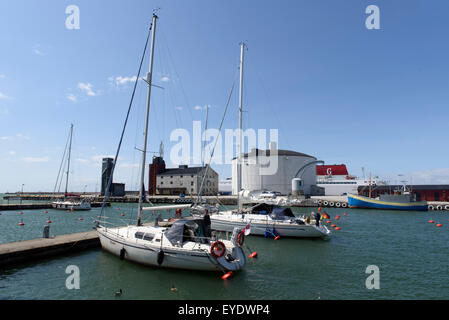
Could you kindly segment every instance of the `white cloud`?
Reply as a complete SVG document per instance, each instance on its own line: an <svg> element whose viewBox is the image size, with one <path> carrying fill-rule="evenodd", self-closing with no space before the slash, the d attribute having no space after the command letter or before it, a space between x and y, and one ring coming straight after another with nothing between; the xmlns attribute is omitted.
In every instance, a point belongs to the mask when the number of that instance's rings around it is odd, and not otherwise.
<svg viewBox="0 0 449 320"><path fill-rule="evenodd" d="M1 92L0 93L0 99L10 99L10 97L6 95Z"/></svg>
<svg viewBox="0 0 449 320"><path fill-rule="evenodd" d="M139 164L137 163L131 163L123 162L125 163L121 163L117 166L120 168L138 168L139 166Z"/></svg>
<svg viewBox="0 0 449 320"><path fill-rule="evenodd" d="M98 94L98 91L96 92L93 91L92 88L93 87L92 84L88 83L79 82L77 86L82 91L89 96L94 96Z"/></svg>
<svg viewBox="0 0 449 320"><path fill-rule="evenodd" d="M12 140L16 138L19 139L26 140L30 140L30 137L19 133L14 136L0 136L0 140Z"/></svg>
<svg viewBox="0 0 449 320"><path fill-rule="evenodd" d="M183 109L184 108L179 106L174 108L177 110L182 111Z"/></svg>
<svg viewBox="0 0 449 320"><path fill-rule="evenodd" d="M4 74L0 74L0 79L7 77L4 75Z"/></svg>
<svg viewBox="0 0 449 320"><path fill-rule="evenodd" d="M79 163L85 164L89 163L89 160L88 159L76 158L75 161Z"/></svg>
<svg viewBox="0 0 449 320"><path fill-rule="evenodd" d="M416 171L411 173L412 181L413 184L449 184L449 168L441 168L439 169L428 170L422 171Z"/></svg>
<svg viewBox="0 0 449 320"><path fill-rule="evenodd" d="M32 163L39 162L47 162L49 161L49 157L26 157L22 158L23 161Z"/></svg>
<svg viewBox="0 0 449 320"><path fill-rule="evenodd" d="M136 76L126 77L119 76L115 77L109 77L108 80L116 85L116 86L125 85L128 83L133 83L136 81L137 77Z"/></svg>
<svg viewBox="0 0 449 320"><path fill-rule="evenodd" d="M12 150L7 153L10 155L14 155L17 153L13 150Z"/></svg>
<svg viewBox="0 0 449 320"><path fill-rule="evenodd" d="M20 139L26 140L30 140L30 137L19 133L20 134L16 134L16 137Z"/></svg>
<svg viewBox="0 0 449 320"><path fill-rule="evenodd" d="M210 108L211 106L212 105L199 106L201 105L197 105L193 108L196 110L206 110L206 108Z"/></svg>
<svg viewBox="0 0 449 320"><path fill-rule="evenodd" d="M162 82L168 82L171 80L166 76L163 77L159 80Z"/></svg>
<svg viewBox="0 0 449 320"><path fill-rule="evenodd" d="M66 95L67 99L68 99L73 102L76 102L77 100L77 99L75 95L71 93L70 93Z"/></svg>

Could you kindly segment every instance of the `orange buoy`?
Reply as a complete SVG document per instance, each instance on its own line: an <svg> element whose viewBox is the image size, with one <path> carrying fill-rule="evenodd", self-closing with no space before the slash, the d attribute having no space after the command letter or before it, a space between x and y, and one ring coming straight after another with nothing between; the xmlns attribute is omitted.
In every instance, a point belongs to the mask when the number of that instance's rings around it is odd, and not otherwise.
<svg viewBox="0 0 449 320"><path fill-rule="evenodd" d="M348 213L344 213L342 214L346 216L347 214Z"/></svg>
<svg viewBox="0 0 449 320"><path fill-rule="evenodd" d="M436 221L432 220L427 221L430 223L434 223Z"/></svg>
<svg viewBox="0 0 449 320"><path fill-rule="evenodd" d="M328 223L328 224L332 222L329 220L327 220L326 223Z"/></svg>
<svg viewBox="0 0 449 320"><path fill-rule="evenodd" d="M20 226L23 226L24 224L25 223L21 222L17 224Z"/></svg>
<svg viewBox="0 0 449 320"><path fill-rule="evenodd" d="M122 212L121 216L125 216L124 212L123 214Z"/></svg>
<svg viewBox="0 0 449 320"><path fill-rule="evenodd" d="M79 221L82 221L84 219L82 218L78 218Z"/></svg>
<svg viewBox="0 0 449 320"><path fill-rule="evenodd" d="M335 230L341 230L341 228L340 227L336 227Z"/></svg>
<svg viewBox="0 0 449 320"><path fill-rule="evenodd" d="M254 252L250 254L249 257L250 258L256 258L258 253L256 252Z"/></svg>
<svg viewBox="0 0 449 320"><path fill-rule="evenodd" d="M435 225L438 227L442 227L442 224L439 223Z"/></svg>
<svg viewBox="0 0 449 320"><path fill-rule="evenodd" d="M223 280L227 279L232 276L233 272L232 274L232 271L230 271L226 273L221 277Z"/></svg>
<svg viewBox="0 0 449 320"><path fill-rule="evenodd" d="M335 219L338 220L340 219L340 216L336 216Z"/></svg>
<svg viewBox="0 0 449 320"><path fill-rule="evenodd" d="M332 224L331 227L336 227L336 225L334 224Z"/></svg>
<svg viewBox="0 0 449 320"><path fill-rule="evenodd" d="M70 210L66 210L66 212L70 212Z"/></svg>
<svg viewBox="0 0 449 320"><path fill-rule="evenodd" d="M48 213L48 211L43 212L46 213Z"/></svg>
<svg viewBox="0 0 449 320"><path fill-rule="evenodd" d="M321 211L321 207L319 207L318 210L319 214Z"/></svg>
<svg viewBox="0 0 449 320"><path fill-rule="evenodd" d="M19 212L17 213L19 214L23 214L23 212L21 211Z"/></svg>
<svg viewBox="0 0 449 320"><path fill-rule="evenodd" d="M52 221L51 220L47 220L46 223L52 223Z"/></svg>
<svg viewBox="0 0 449 320"><path fill-rule="evenodd" d="M279 235L275 237L274 240L277 240L281 237Z"/></svg>

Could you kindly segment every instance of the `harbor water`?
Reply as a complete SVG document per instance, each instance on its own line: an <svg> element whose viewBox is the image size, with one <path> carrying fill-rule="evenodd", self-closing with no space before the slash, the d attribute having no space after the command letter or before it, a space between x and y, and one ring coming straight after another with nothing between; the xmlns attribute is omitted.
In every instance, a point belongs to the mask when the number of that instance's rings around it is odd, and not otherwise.
<svg viewBox="0 0 449 320"><path fill-rule="evenodd" d="M380 211L356 209L329 208L325 210L342 230L332 230L331 240L293 239L283 238L276 240L250 235L245 240L245 245L258 253L258 259L249 259L244 271L235 273L231 279L222 280L219 273L152 268L121 260L99 248L75 254L45 259L0 270L0 299L283 299L449 299L448 271L449 217L447 212L416 212ZM50 228L51 236L92 230L93 222L99 215L100 207L84 212L69 212L50 209L42 210L3 211L0 216L0 243L39 238L48 218L52 221ZM135 223L136 213L135 204L114 204L106 210L107 221L117 224ZM80 289L66 289L66 267L74 264L80 269ZM380 271L380 289L366 289L366 279L371 276L365 272L369 265L378 266ZM296 215L306 214L317 208L293 208ZM120 288L124 293L119 297L113 296ZM25 225L17 226L22 219ZM334 219L337 214L341 216L339 220ZM441 223L443 227L436 227L436 223ZM169 290L173 285L177 291Z"/></svg>

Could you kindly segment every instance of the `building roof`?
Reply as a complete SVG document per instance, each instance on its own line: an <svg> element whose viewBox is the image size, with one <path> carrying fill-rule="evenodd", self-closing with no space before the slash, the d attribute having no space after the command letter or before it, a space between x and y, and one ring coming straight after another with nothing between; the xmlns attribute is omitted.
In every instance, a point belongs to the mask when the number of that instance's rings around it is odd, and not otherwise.
<svg viewBox="0 0 449 320"><path fill-rule="evenodd" d="M277 150L278 156L294 156L307 157L311 158L316 159L316 158L310 155L294 151L288 150L279 149ZM256 156L261 155L270 156L270 151L269 149L265 150L257 149L252 149L251 152L243 154L243 157L248 157L248 153L251 156ZM232 158L236 160L236 157Z"/></svg>
<svg viewBox="0 0 449 320"><path fill-rule="evenodd" d="M181 166L178 168L169 168L158 174L159 175L192 175L199 174L202 170L206 168L206 166L204 167L195 167ZM210 172L215 172L212 168L208 168Z"/></svg>

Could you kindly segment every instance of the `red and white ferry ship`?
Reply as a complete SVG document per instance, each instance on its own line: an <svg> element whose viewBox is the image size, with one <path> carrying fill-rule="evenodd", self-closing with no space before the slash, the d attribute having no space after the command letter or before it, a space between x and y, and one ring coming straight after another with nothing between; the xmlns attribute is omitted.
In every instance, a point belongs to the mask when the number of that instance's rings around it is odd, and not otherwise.
<svg viewBox="0 0 449 320"><path fill-rule="evenodd" d="M350 175L349 174L345 164L333 165L317 165L316 169L317 179L317 186L325 188L325 196L340 196L348 194L358 194L358 186L364 186L369 187L370 183L372 187L379 184L385 184L377 179L359 179L358 177Z"/></svg>

